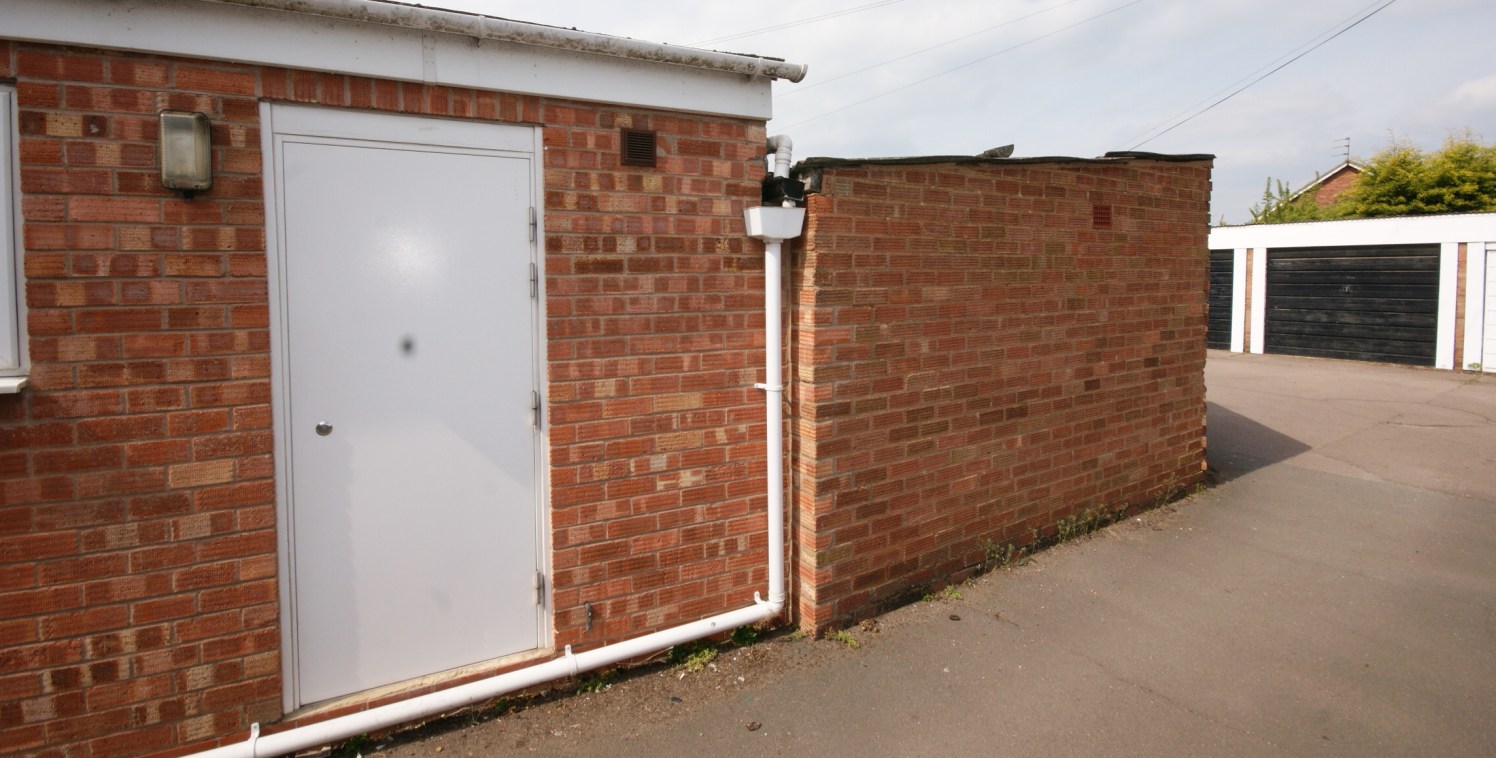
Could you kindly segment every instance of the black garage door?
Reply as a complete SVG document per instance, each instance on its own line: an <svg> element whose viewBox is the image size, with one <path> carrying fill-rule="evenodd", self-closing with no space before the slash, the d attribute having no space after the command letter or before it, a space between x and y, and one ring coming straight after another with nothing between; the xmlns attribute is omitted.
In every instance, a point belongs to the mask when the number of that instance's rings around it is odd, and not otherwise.
<svg viewBox="0 0 1496 758"><path fill-rule="evenodd" d="M1208 308L1206 341L1208 348L1221 349L1229 349L1231 342L1231 325L1233 290L1233 250L1209 250L1209 287L1207 301Z"/></svg>
<svg viewBox="0 0 1496 758"><path fill-rule="evenodd" d="M1279 248L1268 251L1267 272L1265 347L1268 353L1340 358L1430 366L1434 365L1438 322L1439 245L1389 245L1348 248Z"/></svg>

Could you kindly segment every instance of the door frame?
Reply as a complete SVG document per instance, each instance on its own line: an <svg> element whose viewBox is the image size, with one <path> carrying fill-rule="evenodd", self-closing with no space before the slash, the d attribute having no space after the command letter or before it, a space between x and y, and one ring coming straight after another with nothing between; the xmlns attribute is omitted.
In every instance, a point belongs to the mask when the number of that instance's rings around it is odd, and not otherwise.
<svg viewBox="0 0 1496 758"><path fill-rule="evenodd" d="M1496 266L1496 242L1468 243L1467 248L1467 267L1470 272L1467 290L1473 294L1472 299L1479 304L1475 307L1467 307L1465 323L1467 331L1471 329L1470 312L1480 312L1480 318L1474 320L1475 343L1474 360L1470 358L1471 350L1466 350L1465 364L1479 364L1481 373L1496 372L1496 364L1487 362L1486 349L1488 340L1494 335L1487 333L1487 328L1496 312L1493 302L1496 298L1496 289L1491 289L1490 280ZM1475 247L1481 248L1477 254Z"/></svg>
<svg viewBox="0 0 1496 758"><path fill-rule="evenodd" d="M284 207L277 137L300 136L350 141L365 140L449 149L464 148L500 152L529 160L532 227L529 253L535 279L531 309L532 384L539 400L533 461L535 475L536 557L542 576L551 577L551 549L545 299L543 185L543 136L541 127L432 117L416 114L348 110L326 107L260 102L260 114L269 320L271 404L276 500L280 641L283 711L288 714L315 703L302 702L299 696L295 572L294 498L292 490L291 441L289 425L291 378L284 351L289 335L284 229L281 223ZM537 649L498 659L529 658L553 651L554 643L553 582L545 580L538 614ZM408 681L429 683L429 675ZM333 701L360 697L359 692ZM395 684L376 689L383 692Z"/></svg>

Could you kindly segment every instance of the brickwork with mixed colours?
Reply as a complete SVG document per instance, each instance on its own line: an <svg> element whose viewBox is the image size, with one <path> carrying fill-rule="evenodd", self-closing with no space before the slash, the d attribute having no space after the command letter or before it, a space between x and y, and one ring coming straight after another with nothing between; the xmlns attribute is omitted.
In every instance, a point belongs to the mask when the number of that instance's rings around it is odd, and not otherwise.
<svg viewBox="0 0 1496 758"><path fill-rule="evenodd" d="M760 380L762 262L742 236L741 208L755 197L763 135L761 122L609 109L573 102L336 75L0 41L0 81L13 81L18 95L31 385L18 395L0 396L0 744L8 752L88 756L149 754L242 737L250 723L281 717L281 671L269 371L269 341L259 104L263 100L545 125L545 236L556 642L592 646L743 604L764 581L762 410L752 383ZM213 123L214 189L188 202L158 188L155 113L163 108L203 111ZM617 156L620 125L659 131L659 169L619 168ZM582 601L598 613L592 631L583 633Z"/></svg>
<svg viewBox="0 0 1496 758"><path fill-rule="evenodd" d="M742 208L756 203L765 131L759 122L282 69L0 41L0 79L17 90L31 386L0 398L0 744L5 752L90 756L174 753L243 737L251 721L285 726L390 701L393 694L283 720L260 103L285 102L542 126L550 566L555 646L595 647L744 605L766 584L762 361L762 250L743 237ZM1207 160L1127 160L906 165L823 163L805 239L790 246L787 409L796 621L808 629L844 623L971 571L990 545L1023 544L1086 509L1141 505L1198 480L1202 467ZM215 187L190 202L158 188L155 166L157 110L202 110L213 122ZM658 167L619 166L619 128L656 131Z"/></svg>
<svg viewBox="0 0 1496 758"><path fill-rule="evenodd" d="M1204 384L1209 160L1108 159L1099 161L1005 162L927 164L810 162L796 171L821 176L821 191L810 198L809 225L793 275L795 434L795 561L798 621L804 629L843 625L963 577L988 557L987 549L1051 538L1064 518L1149 503L1194 484L1203 475Z"/></svg>

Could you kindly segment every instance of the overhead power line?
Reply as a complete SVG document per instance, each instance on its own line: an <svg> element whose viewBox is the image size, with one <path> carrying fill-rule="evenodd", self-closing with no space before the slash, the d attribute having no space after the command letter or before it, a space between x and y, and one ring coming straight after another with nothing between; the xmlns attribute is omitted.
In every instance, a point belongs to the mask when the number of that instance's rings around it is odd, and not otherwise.
<svg viewBox="0 0 1496 758"><path fill-rule="evenodd" d="M944 70L937 73L843 106L779 128L787 130L827 117L919 85L993 58L1038 42L1140 3L1145 0L1132 0L1124 4L1045 34Z"/></svg>
<svg viewBox="0 0 1496 758"><path fill-rule="evenodd" d="M880 0L867 4L774 25L693 43L690 46L695 47L722 42L735 40L821 21L903 2L905 0Z"/></svg>
<svg viewBox="0 0 1496 758"><path fill-rule="evenodd" d="M1352 15L1351 19L1342 20L1328 30L1311 39L1312 45L1279 64L1251 79L1247 83L1192 113L1175 121L1166 128L1156 132L1166 121L1142 133L1157 132L1127 149L1134 150L1170 132L1188 122L1220 105L1327 43L1359 25L1397 1L1398 0L1387 0L1367 13L1365 8ZM1199 106L1198 104L1180 113L1185 113ZM1327 34L1330 35L1315 42L1313 41ZM1359 18L1355 16L1364 13ZM1177 118L1179 114L1169 120ZM1297 50L1305 46L1301 45Z"/></svg>
<svg viewBox="0 0 1496 758"><path fill-rule="evenodd" d="M1066 0L1059 4L1013 19L943 42L843 74L819 80L809 85L799 85L773 97L777 99L794 96L813 88L827 84L913 57L975 37L1052 11L1079 1L1080 0Z"/></svg>

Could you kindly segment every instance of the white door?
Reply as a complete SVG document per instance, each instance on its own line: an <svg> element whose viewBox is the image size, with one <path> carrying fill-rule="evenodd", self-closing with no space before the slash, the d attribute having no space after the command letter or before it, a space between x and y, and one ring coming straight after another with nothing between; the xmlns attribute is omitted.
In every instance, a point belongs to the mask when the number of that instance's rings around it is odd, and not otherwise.
<svg viewBox="0 0 1496 758"><path fill-rule="evenodd" d="M531 282L535 133L529 128L267 106L272 119L270 190L275 204L276 368L286 578L282 585L291 624L288 694L292 707L537 648L544 626L538 586L541 567L538 468L536 305Z"/></svg>

